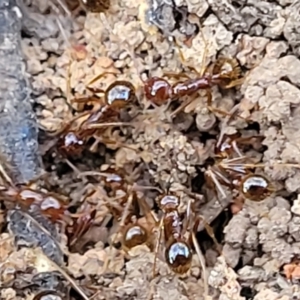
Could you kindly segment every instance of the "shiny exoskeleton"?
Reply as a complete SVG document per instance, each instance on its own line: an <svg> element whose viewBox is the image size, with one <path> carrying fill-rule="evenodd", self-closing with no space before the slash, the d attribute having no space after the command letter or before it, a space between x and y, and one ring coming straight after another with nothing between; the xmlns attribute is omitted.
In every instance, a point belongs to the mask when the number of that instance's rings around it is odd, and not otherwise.
<svg viewBox="0 0 300 300"><path fill-rule="evenodd" d="M88 117L78 126L73 125L76 122L72 122L68 125L60 136L58 143L58 148L61 153L66 156L75 156L81 154L87 141L96 133L102 132L100 128L95 128L90 125L103 124L110 122L118 122L120 110L126 108L135 98L135 88L130 82L124 81L114 81L105 91L98 89L89 89L96 93L103 92L104 94L104 105L94 112L89 113ZM73 102L100 102L101 99L94 96L86 98L76 99ZM106 126L102 127L104 131Z"/></svg>
<svg viewBox="0 0 300 300"><path fill-rule="evenodd" d="M49 218L54 222L69 216L68 209L67 211L68 206L64 202L59 196L52 193L45 193L40 191L36 191L30 188L23 185L16 187L12 186L8 187L1 187L0 196L3 200L13 202L18 205L22 208L29 209L34 206L38 208L42 214Z"/></svg>
<svg viewBox="0 0 300 300"><path fill-rule="evenodd" d="M99 13L104 12L108 10L110 6L110 0L80 0L83 5L86 9L88 11L94 13Z"/></svg>
<svg viewBox="0 0 300 300"><path fill-rule="evenodd" d="M126 176L120 171L109 169L102 177L104 186L107 192L108 197L116 200L113 202L109 202L106 204L110 211L118 222L122 219L122 218L126 204L130 197L132 197L132 202L127 212L126 216L124 220L122 234L122 244L125 249L131 249L139 245L145 244L149 239L149 235L148 230L141 225L138 221L139 212L140 208L138 199L135 191L130 190L130 186L129 185L124 178Z"/></svg>
<svg viewBox="0 0 300 300"><path fill-rule="evenodd" d="M178 82L174 84L169 83L166 79L158 77L154 77L150 78L144 82L144 92L147 99L156 105L160 105L164 104L170 100L176 100L181 98L184 96L189 96L194 94L198 91L202 89L209 90L212 86L217 85L223 88L228 88L234 86L234 82L238 80L240 76L241 71L236 60L223 59L219 59L214 66L212 73L206 73L202 76L192 79L188 79L184 81ZM230 65L230 70L223 70L226 65ZM187 77L185 73L181 75Z"/></svg>
<svg viewBox="0 0 300 300"><path fill-rule="evenodd" d="M252 163L251 159L245 156L240 149L240 145L251 145L255 137L242 138L237 135L233 135L231 136L224 136L215 149L215 162L205 174L208 182L215 189L217 189L222 192L222 185L238 191L240 192L244 199L248 199L252 201L262 201L272 194L274 192L274 188L268 179L264 176L253 172L256 167L254 163Z"/></svg>
<svg viewBox="0 0 300 300"><path fill-rule="evenodd" d="M158 204L164 214L163 218L163 222L165 245L165 259L168 265L175 273L179 274L183 274L187 272L190 268L192 260L192 251L191 247L187 241L184 237L185 232L184 232L181 218L179 214L178 209L180 203L178 197L174 195L164 195L158 200Z"/></svg>
<svg viewBox="0 0 300 300"><path fill-rule="evenodd" d="M71 245L86 232L91 226L96 214L96 210L91 208L90 206L85 207L83 211L81 206L75 215L69 212L69 205L64 198L57 194L48 192L44 192L32 189L25 185L20 185L16 186L10 185L12 186L0 186L0 199L14 204L26 212L31 212L35 213L37 211L42 215L54 223L62 221L66 223L66 233L69 239L68 240L69 244Z"/></svg>
<svg viewBox="0 0 300 300"><path fill-rule="evenodd" d="M254 201L261 201L268 197L272 193L273 189L273 188L270 183L270 182L265 176L256 174L250 174L242 178L242 179L240 183L240 190L244 197L247 199Z"/></svg>

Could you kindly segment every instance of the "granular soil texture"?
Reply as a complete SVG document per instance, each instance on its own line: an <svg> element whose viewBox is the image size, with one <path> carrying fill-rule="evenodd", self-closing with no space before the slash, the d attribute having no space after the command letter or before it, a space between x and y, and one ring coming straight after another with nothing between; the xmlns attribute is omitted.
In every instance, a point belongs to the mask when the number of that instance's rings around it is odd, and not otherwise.
<svg viewBox="0 0 300 300"><path fill-rule="evenodd" d="M0 277L0 299L106 299L233 299L276 300L299 299L300 208L298 192L300 187L300 59L300 1L284 0L273 1L159 0L111 0L109 8L100 13L80 10L78 1L25 0L22 46L35 100L33 105L40 127L40 145L46 176L35 183L35 189L62 195L70 213L80 215L82 206L95 210L84 234L75 231L75 225L67 227L64 217L54 223L38 211L12 210L8 213L5 202L0 211ZM84 144L77 155L62 155L58 137L67 132L71 119L82 113L104 109L103 92L117 80L131 82L137 98L126 108L104 122L97 130L86 130ZM230 89L220 84L159 105L147 101L143 88L148 78L157 76L174 83L216 72L221 57L230 63L236 58L243 79ZM187 228L184 238L191 246L193 228L203 257L199 256L194 246L191 266L186 274L180 276L174 273L167 263L164 252L169 243L163 233L159 240L159 221L166 217L157 201L160 195L168 193L179 196L180 206L176 209ZM243 172L265 177L272 187L263 201L246 200L238 186L245 176ZM121 219L128 226L136 222L151 236L145 245L124 248L125 226L120 226ZM232 137L240 154L237 160L216 156L216 144L223 135ZM113 188L106 176L113 168L121 175L125 194L112 196ZM144 205L139 215L130 219L123 217L136 193ZM215 178L215 171L226 167L225 179ZM191 102L177 114L172 113L183 103ZM156 243L159 247L153 277ZM198 216L203 216L198 225L193 226ZM246 139L247 143L239 143L238 136ZM73 101L84 97L90 97L88 101ZM79 131L80 122L70 129ZM212 99L208 106L208 94ZM120 204L119 198L127 200Z"/></svg>

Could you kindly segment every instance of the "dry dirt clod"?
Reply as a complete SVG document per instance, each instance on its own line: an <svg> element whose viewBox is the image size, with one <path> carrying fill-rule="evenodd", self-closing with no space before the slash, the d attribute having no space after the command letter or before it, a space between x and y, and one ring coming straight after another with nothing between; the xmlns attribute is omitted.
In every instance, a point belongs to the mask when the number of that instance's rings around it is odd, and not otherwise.
<svg viewBox="0 0 300 300"><path fill-rule="evenodd" d="M87 85L94 78L103 72L111 72L92 84L93 88L105 89L116 80L129 80L137 90L138 100L121 115L138 125L131 127L114 127L92 137L83 156L78 159L71 157L69 163L47 145L54 141L40 131L41 142L48 150L44 157L50 189L71 196L71 212L84 202L95 207L97 213L91 228L64 259L62 245L67 244L66 236L56 231L65 229L38 218L50 235L17 210L9 214L9 226L5 220L6 208L0 207L0 278L5 285L0 296L5 299L29 300L52 288L64 290L66 280L54 271L32 249L22 248L40 246L48 256L60 266L66 265L71 279L90 297L97 291L94 299L202 299L205 286L202 271L196 261L188 275L178 278L171 273L160 253L157 262L157 278L151 279L154 255L147 247L138 247L126 253L122 248L113 250L116 258L105 271L105 263L111 254L107 246L118 222L106 205L108 189L96 175L80 175L106 171L111 167L123 168L134 165L142 166L135 183L178 193L182 195L180 213L186 214L187 204L192 197L198 212L208 223L216 222L216 236L221 236L222 254L215 263L215 256L208 262L207 273L212 299L254 299L283 300L300 298L298 283L299 268L295 259L300 257L299 211L300 167L280 166L277 162L300 163L300 118L299 1L285 0L272 1L182 0L114 0L105 14L86 12L70 15L59 4L60 0L24 0L22 12L24 16L22 46L33 89L34 107L40 127L45 131L57 131L78 113L95 109L101 105L75 104L71 99L92 94ZM226 189L228 197L220 201L203 192L207 190L202 171L215 163L214 146L222 128L224 134L257 134L265 137L261 145L250 145L245 154L261 159L266 164L260 171L270 179L277 191L262 203L231 203L235 196L231 188ZM212 105L227 112L237 105L244 120L237 118L224 122L224 115L209 111L205 91L193 96L199 97L172 121L169 115L180 103L175 101L168 106L153 108L143 95L144 80L151 76L163 76L167 72L187 74L193 78L199 76L189 66L199 72L222 56L237 59L245 75L242 85L229 90L213 87L212 92ZM158 191L140 193L160 217L162 213L153 202ZM214 249L206 237L198 241L208 257ZM15 281L30 294L25 295L10 282ZM165 78L172 84L185 78ZM109 143L92 139L110 137ZM140 210L137 214L147 224L146 218ZM204 222L199 222L198 230L205 230ZM28 281L33 282L38 288L28 287ZM231 206L235 212L233 216L226 209ZM52 299L50 294L39 299ZM93 190L97 190L94 194L84 197ZM74 0L75 7L80 1ZM18 248L13 246L14 239Z"/></svg>

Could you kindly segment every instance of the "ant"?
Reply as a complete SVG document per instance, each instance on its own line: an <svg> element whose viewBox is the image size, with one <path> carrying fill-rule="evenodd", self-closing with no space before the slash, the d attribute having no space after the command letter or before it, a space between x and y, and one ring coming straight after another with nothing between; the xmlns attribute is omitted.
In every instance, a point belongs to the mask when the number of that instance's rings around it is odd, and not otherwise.
<svg viewBox="0 0 300 300"><path fill-rule="evenodd" d="M118 217L122 232L122 244L126 251L131 249L139 245L146 244L155 254L155 259L153 267L153 276L155 276L156 261L163 230L165 248L164 253L165 261L169 267L175 274L182 275L188 272L191 266L193 250L192 247L193 243L203 265L203 260L201 254L199 254L199 246L195 244L194 232L198 225L200 220L192 215L191 202L189 202L186 214L186 218L182 222L182 217L178 210L180 203L179 197L172 193L163 193L160 189L153 187L136 186L130 189L121 176L114 174L106 175L105 183L109 183L110 196L115 197L119 195L120 202L114 203L114 207L118 211L113 214ZM135 190L139 190L152 189L157 189L161 194L157 199L157 203L163 214L160 221L152 211L149 205L143 196L138 196ZM146 219L147 227L142 225L139 211L142 211ZM155 247L153 229L158 228L159 232Z"/></svg>
<svg viewBox="0 0 300 300"><path fill-rule="evenodd" d="M96 215L96 210L91 208L90 206L81 206L78 212L73 214L69 211L70 207L65 198L57 194L50 192L44 192L36 190L31 187L35 180L27 184L20 184L16 185L12 183L5 171L1 169L1 177L3 177L4 183L0 185L0 199L6 202L13 203L17 208L22 209L30 213L32 211L38 210L41 214L54 223L61 221L65 223L70 245L73 245L78 238L88 231Z"/></svg>
<svg viewBox="0 0 300 300"><path fill-rule="evenodd" d="M147 243L149 236L148 232L144 226L139 221L140 215L139 198L137 194L139 190L155 189L154 187L140 186L135 183L133 185L129 184L130 180L136 182L136 177L140 169L135 169L129 177L124 170L117 170L110 168L102 172L92 172L92 175L87 172L82 173L85 177L87 175L100 176L102 179L102 186L104 187L106 196L103 197L107 208L109 209L115 220L119 222L120 231L122 232L122 245L125 251L139 245ZM114 239L111 245L117 243ZM145 214L146 218L150 218Z"/></svg>
<svg viewBox="0 0 300 300"><path fill-rule="evenodd" d="M206 54L208 45L204 36L204 33L200 30L205 45L202 58L202 70L199 72L192 67L188 66L188 68L192 70L197 74L196 78L192 78L185 73L166 73L166 77L181 78L186 78L186 80L177 82L172 84L166 79L159 77L155 77L149 78L145 81L143 81L145 98L158 107L164 104L169 103L175 100L179 100L185 96L193 96L201 90L205 90L207 95L207 106L209 110L225 115L229 115L229 113L218 109L212 106L212 97L211 88L216 85L224 89L228 89L241 84L244 80L241 76L241 69L236 59L231 59L223 57L218 59L211 68L204 68L204 61ZM176 110L171 113L171 117L175 116L196 99L192 97L182 103ZM175 44L179 51L181 61L185 61L182 53L176 40L174 39Z"/></svg>
<svg viewBox="0 0 300 300"><path fill-rule="evenodd" d="M105 90L87 87L94 95L90 97L85 97L73 100L73 102L82 103L95 102L100 104L100 108L96 109L91 112L86 112L75 117L70 122L70 123L61 130L57 145L60 153L66 156L74 155L77 156L81 154L87 141L95 134L103 133L103 129L108 126L131 125L130 123L120 122L116 122L118 121L121 110L126 108L136 99L135 88L129 81L118 80L107 86L109 87ZM82 117L88 116L76 129L75 121ZM98 80L108 73L106 71L88 84L91 84ZM103 99L99 98L95 93L103 93L104 95Z"/></svg>
<svg viewBox="0 0 300 300"><path fill-rule="evenodd" d="M215 152L215 161L214 165L210 166L204 173L207 182L207 186L213 188L216 194L219 192L222 194L222 198L226 198L226 194L221 186L226 186L239 192L239 195L246 199L257 202L262 201L272 194L275 190L268 178L263 175L254 173L253 170L261 165L255 164L251 159L243 154L238 146L245 145L253 145L255 140L258 140L262 138L261 136L241 137L240 135L221 135L215 147L214 154Z"/></svg>
<svg viewBox="0 0 300 300"><path fill-rule="evenodd" d="M232 60L223 58L216 62L212 70L212 74L208 73L193 79L184 73L174 74L165 74L168 76L183 77L187 77L190 79L173 84L173 85L163 78L155 77L150 78L144 82L144 91L147 99L158 106L167 103L168 100L177 100L185 96L189 96L193 95L200 90L203 89L207 90L208 96L208 106L211 107L212 96L209 90L212 86L217 85L221 86L223 88L231 88L241 83L239 79L241 71L236 60ZM228 71L223 70L227 64L232 69Z"/></svg>
<svg viewBox="0 0 300 300"><path fill-rule="evenodd" d="M157 202L159 206L163 213L163 216L161 220L161 224L160 228L159 237L157 241L157 248L159 247L161 236L161 228L163 228L164 242L165 246L164 257L165 255L165 260L172 271L177 274L181 275L187 273L191 266L192 258L192 252L191 237L185 238L186 233L189 228L188 224L183 225L181 217L178 210L180 204L180 200L178 196L169 193L159 197ZM186 217L187 221L190 217L189 213L187 213ZM154 267L154 273L155 271L155 265ZM156 252L158 252L158 248Z"/></svg>

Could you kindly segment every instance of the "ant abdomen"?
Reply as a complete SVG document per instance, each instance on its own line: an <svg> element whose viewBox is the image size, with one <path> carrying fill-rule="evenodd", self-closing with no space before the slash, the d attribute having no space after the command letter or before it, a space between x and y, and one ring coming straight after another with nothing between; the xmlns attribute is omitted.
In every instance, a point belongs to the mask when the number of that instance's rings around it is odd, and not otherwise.
<svg viewBox="0 0 300 300"><path fill-rule="evenodd" d="M139 245L145 244L148 240L148 237L147 230L140 225L132 225L134 226L129 226L125 231L123 235L123 247L124 245L127 249L131 249Z"/></svg>
<svg viewBox="0 0 300 300"><path fill-rule="evenodd" d="M162 78L156 77L152 77L150 78L144 82L144 89L145 97L154 104L157 105L162 105L166 103L169 99L172 99L173 93L172 87L168 81Z"/></svg>
<svg viewBox="0 0 300 300"><path fill-rule="evenodd" d="M107 89L105 93L105 103L114 109L120 109L126 107L129 103L133 102L136 97L135 90L134 86L130 83L131 82L119 80L112 83Z"/></svg>
<svg viewBox="0 0 300 300"><path fill-rule="evenodd" d="M166 248L165 253L165 259L168 265L172 270L174 272L178 274L183 274L187 273L191 266L192 258L192 251L190 247L185 241L179 240L175 240L170 243Z"/></svg>
<svg viewBox="0 0 300 300"><path fill-rule="evenodd" d="M261 175L251 174L242 179L240 187L242 193L245 198L254 201L258 201L256 202L262 201L266 198L271 195L274 190L269 180L265 177Z"/></svg>

